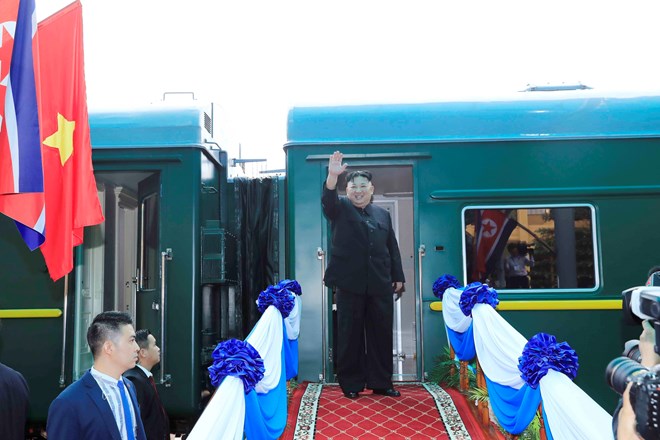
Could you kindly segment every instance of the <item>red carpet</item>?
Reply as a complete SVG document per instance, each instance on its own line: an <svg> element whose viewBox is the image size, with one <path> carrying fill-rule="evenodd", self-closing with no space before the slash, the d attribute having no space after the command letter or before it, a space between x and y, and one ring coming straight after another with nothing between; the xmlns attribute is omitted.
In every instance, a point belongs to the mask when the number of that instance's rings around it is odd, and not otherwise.
<svg viewBox="0 0 660 440"><path fill-rule="evenodd" d="M346 439L374 440L389 439L406 439L461 440L485 438L464 399L458 394L452 396L435 384L421 384L417 383L397 384L396 388L402 393L401 397L396 398L374 395L369 391L362 393L360 398L353 400L345 398L337 385L322 385L315 383L301 385L292 398L286 430L282 436L281 440L307 440Z"/></svg>

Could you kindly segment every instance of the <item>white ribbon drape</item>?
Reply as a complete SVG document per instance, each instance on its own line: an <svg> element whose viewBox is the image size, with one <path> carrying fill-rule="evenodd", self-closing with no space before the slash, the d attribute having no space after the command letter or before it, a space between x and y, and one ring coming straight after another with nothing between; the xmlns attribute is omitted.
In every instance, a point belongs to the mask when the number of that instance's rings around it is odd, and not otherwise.
<svg viewBox="0 0 660 440"><path fill-rule="evenodd" d="M302 303L301 299L299 295L295 295L295 302L293 310L291 311L289 315L284 321L287 334L287 338L290 340L294 340L298 339L299 334L300 330L300 321L302 309Z"/></svg>
<svg viewBox="0 0 660 440"><path fill-rule="evenodd" d="M222 382L218 388L187 438L190 440L206 440L213 439L242 440L244 431L245 407L245 397L242 379L228 375Z"/></svg>
<svg viewBox="0 0 660 440"><path fill-rule="evenodd" d="M546 375L540 380L540 387L543 405L547 417L546 421L555 440L574 440L613 439L611 426L612 417L582 390L565 375L550 369ZM518 367L520 357L526 344L527 340L505 320L489 304L476 304L472 311L475 345L477 356L485 374L489 379L496 383L518 389L525 385Z"/></svg>
<svg viewBox="0 0 660 440"><path fill-rule="evenodd" d="M463 291L455 288L449 288L444 291L442 302L443 318L447 327L456 332L463 333L467 330L472 322L472 318L464 315L459 306L460 298Z"/></svg>
<svg viewBox="0 0 660 440"><path fill-rule="evenodd" d="M499 384L519 389L523 386L524 382L518 367L520 357L527 341L522 335L497 313L493 307L487 304L476 304L472 310L475 347L478 359L485 375L491 380Z"/></svg>
<svg viewBox="0 0 660 440"><path fill-rule="evenodd" d="M223 439L234 440L242 440L244 433L245 409L245 395L242 379L227 375L216 390L211 400L198 420L187 439L194 440ZM279 384L282 371L283 317L276 307L269 306L255 326L246 341L254 347L264 361L265 370L263 379L255 385L255 392L264 394L275 388Z"/></svg>
<svg viewBox="0 0 660 440"><path fill-rule="evenodd" d="M246 340L249 343L257 350L264 362L265 371L264 376L255 386L256 392L263 394L275 388L279 383L282 372L282 358L283 328L282 315L276 307L271 305L265 311Z"/></svg>
<svg viewBox="0 0 660 440"><path fill-rule="evenodd" d="M554 439L561 440L567 439L574 440L589 440L598 439L609 440L613 439L612 426L612 416L595 402L580 388L576 385L565 375L550 369L547 374L540 381L541 392L543 405L547 418L546 422L549 426Z"/></svg>

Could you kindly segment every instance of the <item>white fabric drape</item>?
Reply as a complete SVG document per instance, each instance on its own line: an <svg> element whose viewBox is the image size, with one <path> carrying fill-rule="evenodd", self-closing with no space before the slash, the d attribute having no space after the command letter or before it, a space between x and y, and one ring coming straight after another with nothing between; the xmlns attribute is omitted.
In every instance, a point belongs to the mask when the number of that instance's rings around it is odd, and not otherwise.
<svg viewBox="0 0 660 440"><path fill-rule="evenodd" d="M523 386L524 382L518 368L519 360L527 341L521 334L499 315L493 307L487 304L476 304L472 310L475 347L478 359L485 375L491 380L499 384L519 389Z"/></svg>
<svg viewBox="0 0 660 440"><path fill-rule="evenodd" d="M255 348L264 362L265 371L264 376L255 386L256 392L263 394L275 388L279 383L282 372L282 364L283 322L281 313L276 307L271 305L265 311L246 340L250 344Z"/></svg>
<svg viewBox="0 0 660 440"><path fill-rule="evenodd" d="M290 340L294 340L298 339L299 334L300 330L300 321L302 309L302 303L300 295L295 295L295 302L293 310L291 311L289 315L284 321L287 334L287 338Z"/></svg>
<svg viewBox="0 0 660 440"><path fill-rule="evenodd" d="M243 383L241 379L236 377L228 376L222 382L187 438L190 440L206 440L213 439L242 440L244 431L245 407L245 397Z"/></svg>
<svg viewBox="0 0 660 440"><path fill-rule="evenodd" d="M463 333L467 330L472 322L472 318L464 315L460 308L459 303L461 295L463 291L455 288L449 288L444 291L442 302L443 318L447 327L456 332Z"/></svg>
<svg viewBox="0 0 660 440"><path fill-rule="evenodd" d="M554 439L561 440L589 440L598 439L609 440L613 439L612 426L612 416L595 402L565 375L550 369L547 374L540 381L541 392L543 405L547 418L546 422L549 426Z"/></svg>

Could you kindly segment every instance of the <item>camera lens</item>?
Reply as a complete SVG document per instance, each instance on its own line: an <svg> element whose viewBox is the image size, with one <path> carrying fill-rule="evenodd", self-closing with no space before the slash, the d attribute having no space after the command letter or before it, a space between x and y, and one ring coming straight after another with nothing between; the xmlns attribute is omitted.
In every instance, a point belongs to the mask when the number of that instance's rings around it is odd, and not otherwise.
<svg viewBox="0 0 660 440"><path fill-rule="evenodd" d="M635 339L631 339L633 340L626 341L622 355L639 363L641 362L641 353L639 349L639 340Z"/></svg>
<svg viewBox="0 0 660 440"><path fill-rule="evenodd" d="M609 386L616 392L621 395L622 395L629 381L634 380L635 376L646 374L648 370L640 364L626 357L621 356L611 361L606 368L606 380Z"/></svg>

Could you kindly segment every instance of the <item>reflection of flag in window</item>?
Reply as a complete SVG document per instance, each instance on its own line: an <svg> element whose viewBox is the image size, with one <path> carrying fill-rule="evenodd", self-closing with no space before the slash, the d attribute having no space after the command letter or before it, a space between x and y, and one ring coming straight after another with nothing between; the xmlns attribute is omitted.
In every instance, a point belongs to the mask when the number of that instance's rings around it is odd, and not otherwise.
<svg viewBox="0 0 660 440"><path fill-rule="evenodd" d="M32 40L36 30L35 7L34 0L1 0L0 5L0 212L14 219L23 238L30 249L34 251L44 240L44 228L45 224L42 163L37 107L33 53L37 42Z"/></svg>
<svg viewBox="0 0 660 440"><path fill-rule="evenodd" d="M517 225L517 222L508 216L509 210L478 210L475 221L475 230L476 234L475 243L474 261L472 277L473 280L483 280L486 276L492 272L496 263L500 258L507 243L509 237Z"/></svg>

